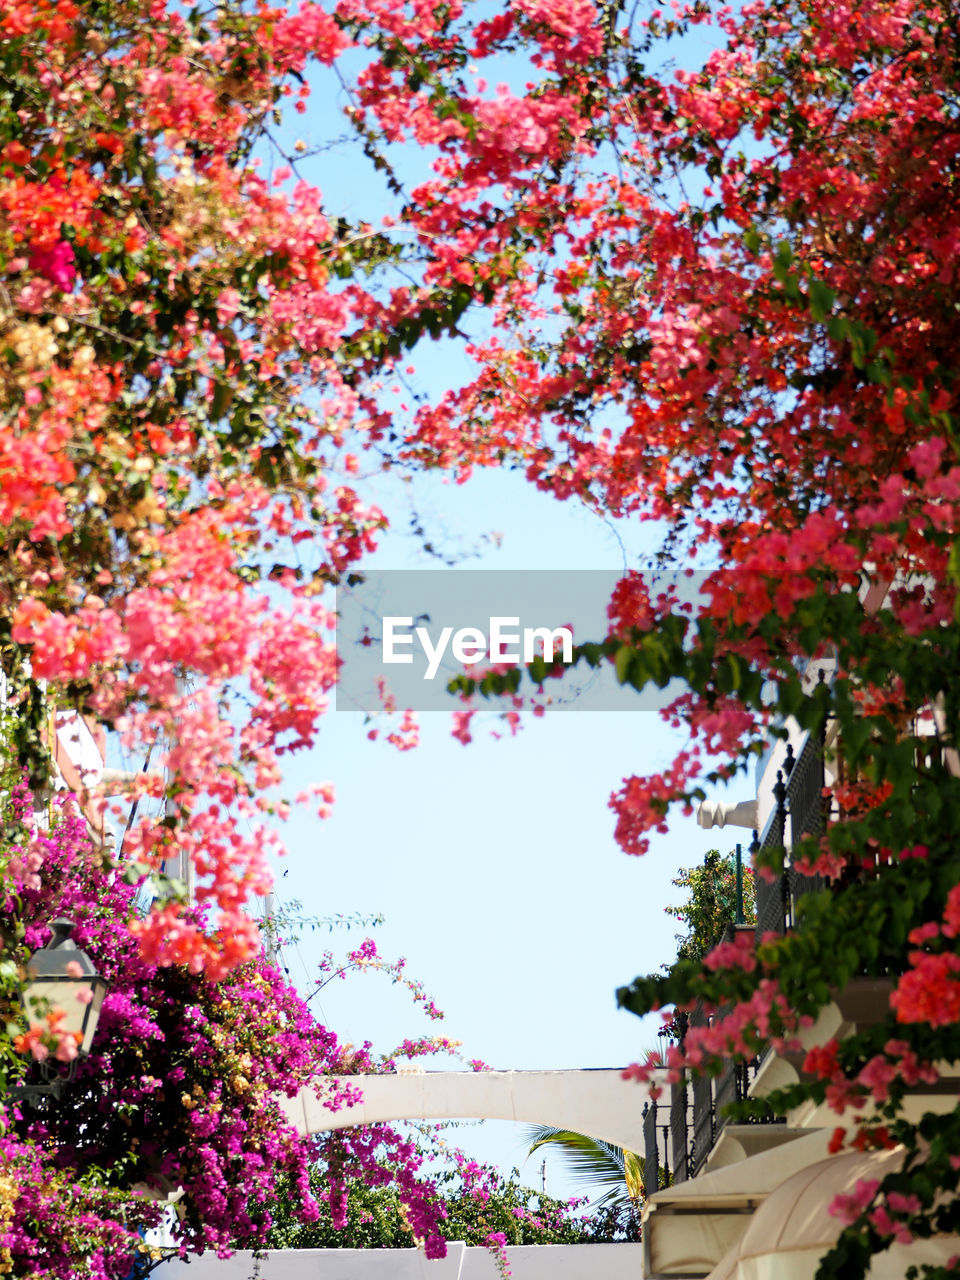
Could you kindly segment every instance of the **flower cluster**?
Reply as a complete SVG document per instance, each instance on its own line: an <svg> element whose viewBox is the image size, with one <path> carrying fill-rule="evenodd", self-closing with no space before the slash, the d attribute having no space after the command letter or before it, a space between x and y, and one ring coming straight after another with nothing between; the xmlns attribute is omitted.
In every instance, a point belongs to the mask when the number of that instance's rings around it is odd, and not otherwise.
<svg viewBox="0 0 960 1280"><path fill-rule="evenodd" d="M92 1049L55 1107L35 1111L21 1104L7 1108L4 1156L14 1181L3 1184L8 1222L0 1237L17 1275L39 1270L64 1280L86 1273L98 1280L122 1280L141 1244L137 1229L157 1222L160 1210L148 1200L179 1191L176 1233L182 1251L259 1244L270 1233L271 1207L281 1184L295 1198L297 1215L307 1222L319 1212L309 1174L318 1155L337 1160L336 1194L347 1195L351 1183L393 1180L426 1239L434 1238L435 1209L431 1182L418 1176L421 1160L385 1125L373 1135L349 1129L324 1142L299 1136L283 1114L281 1099L344 1069L347 1053L354 1073L384 1069L367 1053L352 1052L316 1020L278 971L262 959L236 967L218 983L184 966L159 966L144 956L133 928L138 888L90 844L87 821L70 795L58 794L42 826L34 813L32 797L22 780L11 787L6 809L7 830L24 842L0 849L6 894L0 906L0 932L7 943L6 961L19 962L51 936L47 921L61 915L75 920L74 937L109 983ZM42 1062L58 1033L55 1010L46 1026L31 1027L12 1046ZM324 1104L336 1111L359 1097L356 1088L330 1083ZM77 1056L72 1038L69 1052L53 1051L63 1061ZM365 958L376 952L369 941L359 949Z"/></svg>
<svg viewBox="0 0 960 1280"><path fill-rule="evenodd" d="M695 605L629 584L611 604L610 634L577 654L639 690L686 682L663 716L691 739L652 777L627 776L610 799L622 848L643 854L675 805L689 812L711 786L752 767L774 724L792 723L835 755L830 829L819 842L793 832L796 863L832 875L830 900L798 911L798 929L746 952L622 991L630 1008L702 1005L727 1012L687 1045L700 1068L766 1034L789 1035L853 977L896 978L883 1025L838 1053L837 1102L878 1098L914 1159L921 1129L897 1113L910 1067L889 1080L887 1042L902 1039L919 1063L955 1058L960 999L955 812L960 808L960 629L957 624L960 459L956 327L960 288L954 11L945 0L760 0L745 6L680 5L645 16L583 1L503 0L501 6L341 0L333 10L230 4L188 11L171 0L8 0L0 17L0 252L5 360L0 361L0 606L4 668L17 690L22 760L39 786L46 766L33 682L114 726L131 754L154 753L165 780L138 779L119 808L147 798L123 848L144 875L183 855L193 863L201 912L191 915L171 892L136 927L127 964L145 966L128 1014L161 1049L168 1034L159 965L189 988L201 1040L216 1023L202 984L266 981L242 903L266 887L283 757L311 743L338 673L322 592L372 549L387 519L356 481L365 452L374 467L439 468L460 482L478 467L514 467L541 491L612 517L643 520L707 576ZM285 101L304 110L311 70L349 54L349 128L403 207L354 225L332 215L270 124ZM207 1179L212 1218L231 1161L258 1182L267 1136L235 1126L229 1088L204 1107L166 1081L133 1103L156 1121L223 1137ZM402 409L384 391L401 356L424 339L462 338L467 374L439 398ZM55 848L11 838L26 900ZM79 911L82 936L112 963L99 918ZM265 137L288 160L268 176L250 157ZM405 713L386 739L403 751L417 742L415 719ZM943 1150L926 1157L945 1194L958 1184ZM854 1205L873 1242L890 1236L865 1199ZM63 1137L93 1148L109 1116ZM758 872L777 878L785 851L772 848ZM484 678L515 696L520 671ZM523 66L531 79L507 85L499 68Z"/></svg>

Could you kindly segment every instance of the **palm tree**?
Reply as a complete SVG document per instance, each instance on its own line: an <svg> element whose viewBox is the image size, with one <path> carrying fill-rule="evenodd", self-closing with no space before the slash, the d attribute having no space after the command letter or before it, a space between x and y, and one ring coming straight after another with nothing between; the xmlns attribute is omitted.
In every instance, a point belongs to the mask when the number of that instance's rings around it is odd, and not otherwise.
<svg viewBox="0 0 960 1280"><path fill-rule="evenodd" d="M640 1216L646 1196L644 1157L603 1140L570 1130L548 1126L528 1125L524 1127L524 1139L529 1142L527 1157L543 1146L555 1146L563 1153L571 1173L586 1185L596 1188L605 1188L605 1192L594 1206L605 1217L607 1228L621 1233L629 1239L640 1240ZM662 1039L643 1053L642 1060L660 1067L666 1066L666 1050ZM658 1189L663 1171L659 1169L652 1173L652 1193Z"/></svg>
<svg viewBox="0 0 960 1280"><path fill-rule="evenodd" d="M533 1125L525 1127L525 1139L529 1141L528 1156L547 1145L559 1148L565 1155L571 1172L585 1184L595 1188L605 1188L605 1192L594 1206L602 1215L610 1229L619 1231L629 1239L640 1239L640 1215L645 1197L643 1157L603 1140L570 1130L546 1126Z"/></svg>

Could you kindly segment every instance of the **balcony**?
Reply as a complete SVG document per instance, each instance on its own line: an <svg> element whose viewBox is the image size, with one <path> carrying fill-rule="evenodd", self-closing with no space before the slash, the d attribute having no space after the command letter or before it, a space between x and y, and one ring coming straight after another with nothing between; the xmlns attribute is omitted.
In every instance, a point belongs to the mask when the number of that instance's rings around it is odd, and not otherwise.
<svg viewBox="0 0 960 1280"><path fill-rule="evenodd" d="M762 1063L762 1057L747 1062L727 1060L716 1077L695 1077L672 1088L669 1123L674 1184L696 1176L703 1170L725 1130L743 1149L760 1150L779 1143L788 1136L782 1118L761 1117L746 1125L729 1125L729 1106L746 1099ZM824 797L824 735L809 735L796 756L790 743L773 789L774 807L760 840L755 833L751 852L777 848L789 850L797 839L823 834L829 815L829 800ZM783 935L796 924L798 901L807 894L826 891L828 882L822 877L803 875L789 864L771 883L757 877L755 937L758 943L768 933ZM689 1015L689 1026L705 1025L706 1015L699 1005ZM656 1108L653 1104L651 1156L656 1147ZM780 1133L759 1133L755 1126L780 1125ZM732 924L727 935L734 936Z"/></svg>
<svg viewBox="0 0 960 1280"><path fill-rule="evenodd" d="M755 857L758 852L778 848L791 848L795 841L805 836L818 837L825 831L829 815L829 799L824 797L824 744L822 735L809 735L797 758L789 744L783 770L778 770L774 793L775 806L761 839L755 836L750 853ZM781 875L771 882L758 877L756 884L757 914L756 935L758 943L766 933L783 934L796 924L796 903L806 894L825 891L828 882L821 876L804 876L792 866L787 866Z"/></svg>

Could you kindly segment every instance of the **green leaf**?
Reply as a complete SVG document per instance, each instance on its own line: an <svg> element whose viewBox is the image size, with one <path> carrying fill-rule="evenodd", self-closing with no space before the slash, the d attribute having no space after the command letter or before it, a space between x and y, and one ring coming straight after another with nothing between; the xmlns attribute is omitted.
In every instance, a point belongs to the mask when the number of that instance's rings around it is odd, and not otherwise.
<svg viewBox="0 0 960 1280"><path fill-rule="evenodd" d="M617 650L614 661L616 676L619 683L624 684L628 682L630 669L635 653L634 649L628 645L623 645Z"/></svg>
<svg viewBox="0 0 960 1280"><path fill-rule="evenodd" d="M817 322L823 322L831 312L837 296L834 290L818 279L811 279L808 289L809 303L811 313Z"/></svg>

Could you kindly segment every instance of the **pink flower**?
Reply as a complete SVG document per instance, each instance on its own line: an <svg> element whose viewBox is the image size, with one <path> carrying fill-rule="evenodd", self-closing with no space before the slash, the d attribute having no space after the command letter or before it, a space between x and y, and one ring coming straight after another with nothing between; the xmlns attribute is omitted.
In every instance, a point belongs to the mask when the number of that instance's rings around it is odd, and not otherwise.
<svg viewBox="0 0 960 1280"><path fill-rule="evenodd" d="M752 972L756 969L755 942L753 934L737 934L733 941L719 943L704 957L704 965L713 972L721 969L741 969L746 972Z"/></svg>
<svg viewBox="0 0 960 1280"><path fill-rule="evenodd" d="M862 1084L871 1091L875 1101L880 1102L886 1100L889 1094L889 1085L898 1076L897 1068L882 1055L878 1054L873 1057L861 1070L857 1078L858 1082Z"/></svg>
<svg viewBox="0 0 960 1280"><path fill-rule="evenodd" d="M59 1037L57 1046L54 1056L59 1061L69 1063L78 1057L78 1047L76 1039L72 1033L62 1033Z"/></svg>
<svg viewBox="0 0 960 1280"><path fill-rule="evenodd" d="M887 1195L887 1202L892 1211L903 1214L918 1214L922 1208L919 1198L914 1194L905 1194L891 1190Z"/></svg>
<svg viewBox="0 0 960 1280"><path fill-rule="evenodd" d="M470 722L476 711L472 710L453 712L454 729L452 731L452 736L465 745L469 744L472 740L472 736L470 732Z"/></svg>
<svg viewBox="0 0 960 1280"><path fill-rule="evenodd" d="M859 1179L852 1193L848 1195L844 1194L837 1195L828 1207L831 1215L840 1218L847 1226L855 1221L871 1203L875 1196L879 1185L879 1179Z"/></svg>
<svg viewBox="0 0 960 1280"><path fill-rule="evenodd" d="M59 241L51 247L36 249L31 256L29 262L30 268L65 292L71 290L76 278L76 270L74 266L74 250L68 242Z"/></svg>
<svg viewBox="0 0 960 1280"><path fill-rule="evenodd" d="M890 1215L885 1207L881 1205L872 1211L869 1216L870 1220L878 1232L884 1236L892 1236L899 1242L903 1244L911 1244L912 1237L905 1224L895 1221Z"/></svg>

